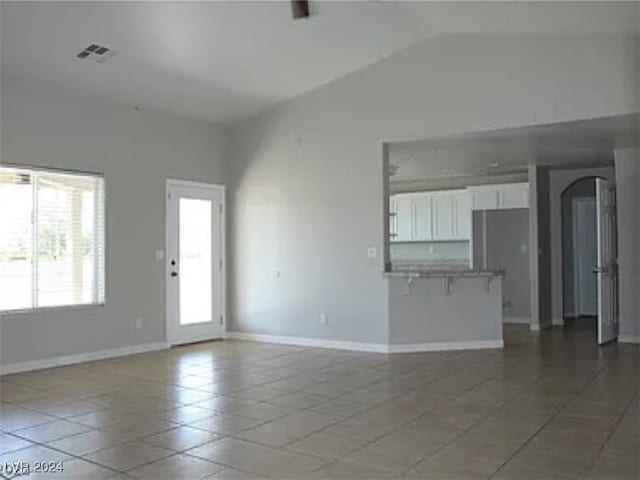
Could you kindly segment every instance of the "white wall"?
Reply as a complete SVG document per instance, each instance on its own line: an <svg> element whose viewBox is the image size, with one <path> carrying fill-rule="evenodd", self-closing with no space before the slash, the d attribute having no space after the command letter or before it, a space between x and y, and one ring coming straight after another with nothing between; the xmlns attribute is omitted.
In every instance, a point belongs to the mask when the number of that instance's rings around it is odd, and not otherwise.
<svg viewBox="0 0 640 480"><path fill-rule="evenodd" d="M640 257L638 253L638 246L640 242L640 196L638 192L640 188L640 176L639 172L640 150L636 149L625 149L615 151L615 169L617 189L618 243L620 322L620 336L622 340L631 340L640 341L640 304L638 299L640 295Z"/></svg>
<svg viewBox="0 0 640 480"><path fill-rule="evenodd" d="M636 111L635 40L608 37L444 36L430 40L297 99L274 108L234 129L234 153L231 192L232 221L230 227L231 263L234 274L230 281L231 329L240 331L379 343L388 341L388 282L382 277L383 258L367 259L366 247L383 245L383 195L382 142L424 138L457 133L623 114ZM319 313L326 312L330 323L320 326Z"/></svg>
<svg viewBox="0 0 640 480"><path fill-rule="evenodd" d="M164 248L164 191L166 177L222 183L223 137L224 131L207 123L161 114L146 112L42 84L3 80L1 87L2 162L104 172L106 185L106 306L74 309L63 309L2 315L0 326L0 363L4 365L46 358L165 341L164 302L164 265L155 260L155 250ZM144 319L144 328L138 331L133 327L136 316Z"/></svg>

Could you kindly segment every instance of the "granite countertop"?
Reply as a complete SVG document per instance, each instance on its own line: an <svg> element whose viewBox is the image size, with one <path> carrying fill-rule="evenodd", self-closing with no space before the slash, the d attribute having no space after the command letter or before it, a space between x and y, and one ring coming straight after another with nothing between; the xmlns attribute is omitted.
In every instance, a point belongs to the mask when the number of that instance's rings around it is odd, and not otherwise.
<svg viewBox="0 0 640 480"><path fill-rule="evenodd" d="M384 272L384 276L390 278L404 278L408 277L425 278L431 278L454 277L458 278L495 277L504 277L504 270L481 270L466 268L438 269L419 267L404 267L395 268Z"/></svg>

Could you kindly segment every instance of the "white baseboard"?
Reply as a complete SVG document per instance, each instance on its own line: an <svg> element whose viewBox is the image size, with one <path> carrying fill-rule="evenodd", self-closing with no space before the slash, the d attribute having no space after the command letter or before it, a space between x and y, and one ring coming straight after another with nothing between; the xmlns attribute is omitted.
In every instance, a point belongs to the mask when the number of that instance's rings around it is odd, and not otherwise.
<svg viewBox="0 0 640 480"><path fill-rule="evenodd" d="M537 332L541 329L539 324L535 323L530 323L530 331Z"/></svg>
<svg viewBox="0 0 640 480"><path fill-rule="evenodd" d="M441 351L471 350L488 349L500 349L504 347L504 343L503 340L493 340L489 341L477 341L455 342L439 342L412 344L390 345L388 347L388 353L430 352Z"/></svg>
<svg viewBox="0 0 640 480"><path fill-rule="evenodd" d="M557 326L564 326L564 318L553 318L552 321L552 325Z"/></svg>
<svg viewBox="0 0 640 480"><path fill-rule="evenodd" d="M504 344L502 340L488 341L448 342L441 342L410 344L397 344L393 345L373 343L366 343L299 337L280 336L239 332L228 332L226 338L259 342L332 349L384 353L397 353L443 351L503 348Z"/></svg>
<svg viewBox="0 0 640 480"><path fill-rule="evenodd" d="M125 347L106 350L54 357L40 360L17 363L4 365L0 365L0 374L2 375L69 365L74 364L117 357L154 351L166 349L170 346L165 342L158 342L146 344L136 345Z"/></svg>
<svg viewBox="0 0 640 480"><path fill-rule="evenodd" d="M528 317L512 316L504 316L503 319L503 323L525 324L529 324L530 322L530 318Z"/></svg>
<svg viewBox="0 0 640 480"><path fill-rule="evenodd" d="M383 344L342 341L325 339L321 339L302 337L280 336L274 335L239 332L227 332L225 338L258 342L298 346L359 351L383 353L387 353L387 345Z"/></svg>
<svg viewBox="0 0 640 480"><path fill-rule="evenodd" d="M619 335L618 338L618 342L623 343L632 343L636 344L640 343L640 335Z"/></svg>

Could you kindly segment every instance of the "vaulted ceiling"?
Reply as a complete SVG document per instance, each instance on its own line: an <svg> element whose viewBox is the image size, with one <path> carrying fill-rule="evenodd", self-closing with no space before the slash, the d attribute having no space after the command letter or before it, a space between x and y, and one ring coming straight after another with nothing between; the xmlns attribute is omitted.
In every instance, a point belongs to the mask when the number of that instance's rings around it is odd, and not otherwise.
<svg viewBox="0 0 640 480"><path fill-rule="evenodd" d="M632 3L516 2L356 2L311 1L311 18L293 21L289 1L165 2L1 2L1 56L3 77L32 77L73 87L127 104L201 118L220 123L230 123L256 114L274 104L302 94L436 35L470 33L493 34L594 34L637 31L637 6ZM78 59L75 55L93 43L112 48L117 54L104 63Z"/></svg>

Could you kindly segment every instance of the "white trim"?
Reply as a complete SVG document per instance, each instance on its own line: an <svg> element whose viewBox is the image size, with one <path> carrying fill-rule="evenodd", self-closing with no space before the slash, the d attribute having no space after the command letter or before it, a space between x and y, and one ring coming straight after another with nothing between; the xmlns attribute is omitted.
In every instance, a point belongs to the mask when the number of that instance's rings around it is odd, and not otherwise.
<svg viewBox="0 0 640 480"><path fill-rule="evenodd" d="M552 321L552 325L557 326L564 326L564 318L553 318Z"/></svg>
<svg viewBox="0 0 640 480"><path fill-rule="evenodd" d="M170 348L166 342L156 342L111 349L85 353L52 357L46 359L17 363L4 365L0 365L0 375L50 368L117 357L143 353Z"/></svg>
<svg viewBox="0 0 640 480"><path fill-rule="evenodd" d="M497 348L503 348L505 343L501 340L457 342L440 342L409 344L400 344L392 345L376 343L367 343L300 337L281 336L240 332L227 332L226 338L239 340L309 347L358 351L381 353L397 353L442 351L465 350Z"/></svg>
<svg viewBox="0 0 640 480"><path fill-rule="evenodd" d="M388 353L430 352L437 351L473 350L486 349L501 349L505 346L503 340L487 340L483 341L448 342L436 342L412 344L390 345L386 348Z"/></svg>
<svg viewBox="0 0 640 480"><path fill-rule="evenodd" d="M166 181L166 187L173 186L182 187L197 188L201 188L209 190L215 190L224 193L226 189L226 185L221 184L200 182L183 180L179 179L172 179L168 178Z"/></svg>
<svg viewBox="0 0 640 480"><path fill-rule="evenodd" d="M627 343L640 344L640 335L619 335L618 338L618 342L621 343Z"/></svg>
<svg viewBox="0 0 640 480"><path fill-rule="evenodd" d="M530 331L537 332L541 330L540 325L537 323L530 323Z"/></svg>
<svg viewBox="0 0 640 480"><path fill-rule="evenodd" d="M504 316L503 319L503 323L524 324L528 324L530 323L530 319L529 317L517 316Z"/></svg>
<svg viewBox="0 0 640 480"><path fill-rule="evenodd" d="M384 353L388 352L388 346L384 344L355 342L302 337L282 336L263 334L259 334L240 332L227 332L225 338L258 342L310 347L336 349Z"/></svg>

